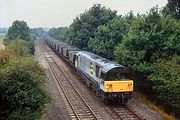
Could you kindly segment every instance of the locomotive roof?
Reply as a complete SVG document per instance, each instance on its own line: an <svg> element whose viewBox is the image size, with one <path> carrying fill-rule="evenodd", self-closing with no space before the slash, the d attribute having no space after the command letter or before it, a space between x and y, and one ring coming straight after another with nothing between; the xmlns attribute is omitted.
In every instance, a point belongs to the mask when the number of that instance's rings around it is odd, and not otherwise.
<svg viewBox="0 0 180 120"><path fill-rule="evenodd" d="M96 55L96 54L85 51L82 51L78 53L94 61L99 65L100 65L101 68L102 66L102 70L105 74L106 73L110 70L114 68L127 69L126 67L116 63L105 58L103 58L100 56Z"/></svg>
<svg viewBox="0 0 180 120"><path fill-rule="evenodd" d="M74 53L78 53L82 51L80 50L69 50L69 52Z"/></svg>

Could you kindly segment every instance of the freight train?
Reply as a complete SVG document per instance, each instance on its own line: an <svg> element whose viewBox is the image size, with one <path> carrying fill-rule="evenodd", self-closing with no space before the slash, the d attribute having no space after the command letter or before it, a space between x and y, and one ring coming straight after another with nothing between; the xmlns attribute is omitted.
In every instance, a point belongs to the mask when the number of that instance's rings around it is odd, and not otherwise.
<svg viewBox="0 0 180 120"><path fill-rule="evenodd" d="M105 58L103 58L97 55L90 52L84 51L60 41L56 40L49 36L46 36L45 39L46 43L56 54L62 58L72 66L76 69L77 72L83 79L92 90L96 91L97 95L101 98L106 101L115 101L119 102L123 104L127 103L127 100L130 98L133 91L133 80L127 79L126 75L127 75L128 71L127 67L125 67L121 65L111 61Z"/></svg>

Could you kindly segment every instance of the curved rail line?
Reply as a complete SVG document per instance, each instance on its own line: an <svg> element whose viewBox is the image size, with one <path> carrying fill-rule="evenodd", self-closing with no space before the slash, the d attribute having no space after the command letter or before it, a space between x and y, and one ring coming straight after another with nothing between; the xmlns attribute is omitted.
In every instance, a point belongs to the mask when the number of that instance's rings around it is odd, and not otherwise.
<svg viewBox="0 0 180 120"><path fill-rule="evenodd" d="M99 118L90 106L89 106L77 90L64 73L59 67L53 58L48 52L49 51L44 52L45 50L45 49L42 45L41 51L42 50L44 54L49 67L51 72L52 73L54 77L61 89L63 93L66 100L65 104L70 107L66 107L70 109L71 109L70 115L73 120L74 118L79 120L84 119L89 119L98 120L102 118L100 116ZM69 92L69 93L67 92L68 90ZM44 42L43 44L45 44ZM63 81L62 79L63 77Z"/></svg>

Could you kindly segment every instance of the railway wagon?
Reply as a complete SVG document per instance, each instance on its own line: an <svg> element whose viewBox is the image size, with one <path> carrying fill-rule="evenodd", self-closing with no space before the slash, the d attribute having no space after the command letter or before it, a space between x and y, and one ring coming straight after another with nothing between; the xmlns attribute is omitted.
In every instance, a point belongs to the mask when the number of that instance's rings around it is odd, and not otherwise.
<svg viewBox="0 0 180 120"><path fill-rule="evenodd" d="M69 47L69 45L65 43L61 43L63 44L59 44L59 51L60 55L63 55L63 48L68 47Z"/></svg>
<svg viewBox="0 0 180 120"><path fill-rule="evenodd" d="M58 52L59 50L59 46L63 44L65 44L65 43L57 41L55 41L56 47L55 48Z"/></svg>
<svg viewBox="0 0 180 120"><path fill-rule="evenodd" d="M70 63L74 68L75 66L75 64L76 54L80 52L80 50L69 50L68 53L68 58Z"/></svg>
<svg viewBox="0 0 180 120"><path fill-rule="evenodd" d="M125 104L133 91L133 81L126 78L127 70L127 68L121 65L115 63L111 61L94 54L86 51L83 51L76 54L75 66L79 73L80 74L85 78L87 83L89 87L93 88L99 95L100 92L101 97L106 100L113 100L111 101L117 100L122 103Z"/></svg>
<svg viewBox="0 0 180 120"><path fill-rule="evenodd" d="M72 46L69 47L64 47L63 50L63 55L64 57L69 58L69 51L75 51L80 50Z"/></svg>

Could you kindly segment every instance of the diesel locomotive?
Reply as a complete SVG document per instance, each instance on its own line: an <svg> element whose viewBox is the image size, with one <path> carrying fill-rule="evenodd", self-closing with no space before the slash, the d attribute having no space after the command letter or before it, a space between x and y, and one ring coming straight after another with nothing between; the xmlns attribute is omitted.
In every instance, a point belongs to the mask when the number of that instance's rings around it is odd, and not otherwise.
<svg viewBox="0 0 180 120"><path fill-rule="evenodd" d="M83 51L79 49L69 45L63 42L61 42L49 36L45 36L45 40L48 46L58 55L65 60L72 66L76 69L77 72L83 79L92 90L95 90L98 96L100 96L103 100L110 101L116 101L121 103L124 104L127 102L128 98L130 98L133 91L133 80L128 79L127 76L128 71L127 67L121 65L111 61L105 58L103 58L93 53L87 52L88 51Z"/></svg>

